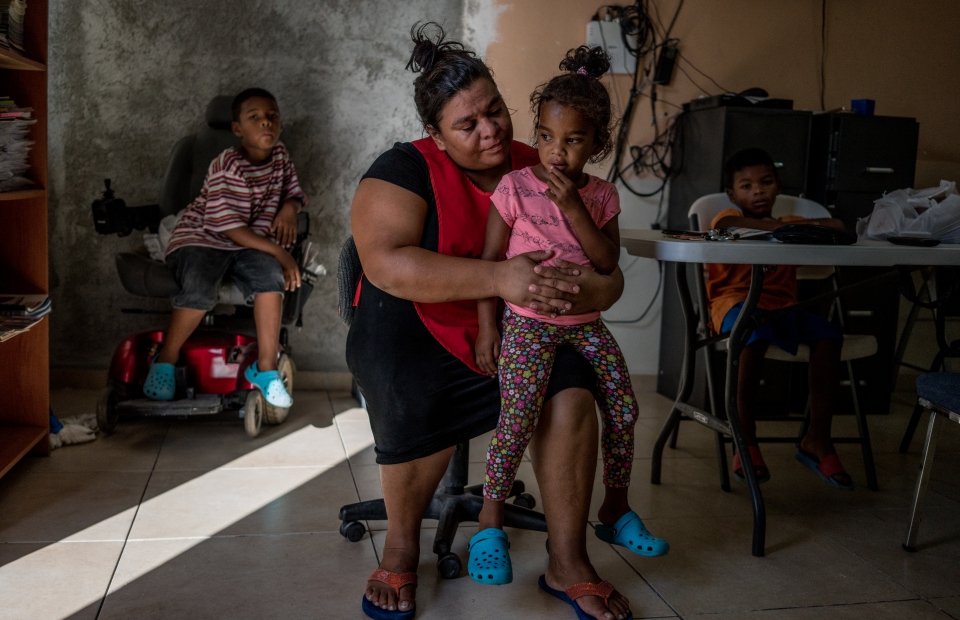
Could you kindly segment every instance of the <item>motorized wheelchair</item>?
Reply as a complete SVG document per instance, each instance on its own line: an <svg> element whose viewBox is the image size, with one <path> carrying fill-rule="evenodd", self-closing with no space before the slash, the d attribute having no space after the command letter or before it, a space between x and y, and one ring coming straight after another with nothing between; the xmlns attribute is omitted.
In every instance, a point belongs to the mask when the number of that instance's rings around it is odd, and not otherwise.
<svg viewBox="0 0 960 620"><path fill-rule="evenodd" d="M164 328L153 328L127 336L116 348L109 368L108 385L102 391L96 408L99 428L108 434L114 431L120 415L184 416L207 415L236 410L244 421L245 431L252 437L259 433L262 423L279 424L285 419L289 410L270 405L257 388L244 378L244 370L259 358L251 311L237 287L227 277L220 288L217 308L206 315L202 324L184 344L176 370L176 398L170 402L145 399L142 389L152 361L164 340ZM231 96L213 97L206 110L207 128L183 138L175 145L161 184L159 204L130 208L112 192L108 179L103 197L92 203L96 232L126 236L136 229L157 233L162 219L180 212L200 194L209 163L227 148L240 143L231 130ZM290 355L287 330L290 325L302 326L302 310L317 278L326 272L317 261L308 238L310 218L302 211L298 217L298 236L290 253L300 266L302 287L284 297L278 368L287 391L292 393L296 367ZM118 253L115 264L125 290L141 297L168 298L180 289L165 263L140 254ZM123 311L150 315L149 311L127 309Z"/></svg>

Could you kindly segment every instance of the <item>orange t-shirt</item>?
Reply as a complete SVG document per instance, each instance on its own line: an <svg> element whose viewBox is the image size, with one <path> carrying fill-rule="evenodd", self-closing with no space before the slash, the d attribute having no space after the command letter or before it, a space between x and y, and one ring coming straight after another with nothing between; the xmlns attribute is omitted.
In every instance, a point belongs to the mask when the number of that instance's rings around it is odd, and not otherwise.
<svg viewBox="0 0 960 620"><path fill-rule="evenodd" d="M706 290L710 306L711 322L716 333L720 333L723 320L727 313L737 304L746 300L749 291L751 278L751 265L743 264L706 264L707 274ZM763 291L757 307L764 310L774 310L795 304L797 286L796 267L781 265L767 271L764 275ZM737 208L728 208L716 215L711 222L711 228L716 228L716 222L727 216L743 217L743 213ZM796 216L787 216L779 219L785 222L803 220Z"/></svg>

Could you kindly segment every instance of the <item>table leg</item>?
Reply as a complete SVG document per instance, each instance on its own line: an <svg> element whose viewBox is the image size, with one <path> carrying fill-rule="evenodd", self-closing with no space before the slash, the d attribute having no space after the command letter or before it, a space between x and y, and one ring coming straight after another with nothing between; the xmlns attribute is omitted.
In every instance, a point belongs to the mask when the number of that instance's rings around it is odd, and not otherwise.
<svg viewBox="0 0 960 620"><path fill-rule="evenodd" d="M762 293L764 270L764 265L752 265L750 289L739 316L734 325L729 337L726 373L726 402L727 418L735 446L740 458L753 506L754 523L752 549L752 554L757 557L764 556L765 540L765 506L748 449L743 439L738 410L737 395L737 387L740 355L744 347L744 338L749 330L748 325Z"/></svg>
<svg viewBox="0 0 960 620"><path fill-rule="evenodd" d="M681 411L677 408L676 403L686 403L692 392L694 381L696 354L694 347L697 339L697 319L689 292L687 277L687 265L682 262L675 265L677 290L679 295L685 323L684 344L684 355L678 395L673 408L663 426L655 444L652 456L651 471L651 484L660 484L662 459L663 450L672 432L680 424Z"/></svg>

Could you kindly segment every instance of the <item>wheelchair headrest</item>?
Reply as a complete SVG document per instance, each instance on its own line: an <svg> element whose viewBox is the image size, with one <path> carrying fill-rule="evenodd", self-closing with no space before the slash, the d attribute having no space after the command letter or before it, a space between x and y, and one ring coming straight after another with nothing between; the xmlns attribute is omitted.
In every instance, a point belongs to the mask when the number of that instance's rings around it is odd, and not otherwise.
<svg viewBox="0 0 960 620"><path fill-rule="evenodd" d="M205 116L206 123L210 128L230 130L232 121L232 112L231 107L234 96L221 95L213 98L209 103L206 109Z"/></svg>

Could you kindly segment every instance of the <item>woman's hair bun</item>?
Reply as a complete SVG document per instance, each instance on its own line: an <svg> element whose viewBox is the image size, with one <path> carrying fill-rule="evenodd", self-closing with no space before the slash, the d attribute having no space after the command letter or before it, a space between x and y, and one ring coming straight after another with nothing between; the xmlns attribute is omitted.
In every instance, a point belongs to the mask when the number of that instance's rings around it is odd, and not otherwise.
<svg viewBox="0 0 960 620"><path fill-rule="evenodd" d="M592 78L599 78L610 69L610 58L601 46L591 48L584 45L567 52L566 56L560 63L559 68L570 73L585 75Z"/></svg>
<svg viewBox="0 0 960 620"><path fill-rule="evenodd" d="M442 27L435 22L422 23L418 22L411 28L411 37L414 43L414 48L406 68L416 73L429 73L440 59L447 53L456 52L473 56L472 52L466 50L460 42L445 40L445 33Z"/></svg>

